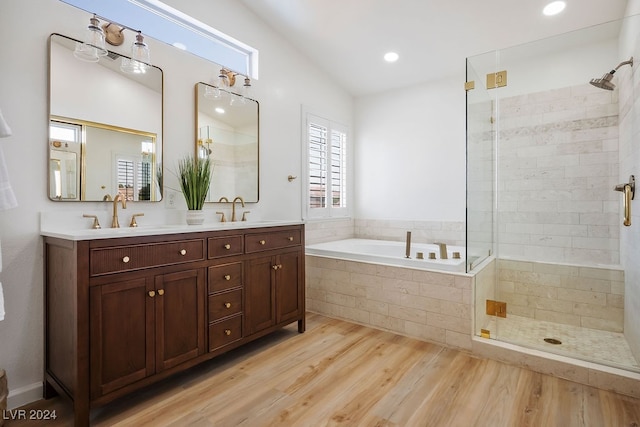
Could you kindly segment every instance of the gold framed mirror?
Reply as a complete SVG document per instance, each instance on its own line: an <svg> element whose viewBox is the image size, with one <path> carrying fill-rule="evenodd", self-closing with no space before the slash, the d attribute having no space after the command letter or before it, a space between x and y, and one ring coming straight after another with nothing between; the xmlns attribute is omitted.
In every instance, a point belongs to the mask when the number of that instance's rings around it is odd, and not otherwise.
<svg viewBox="0 0 640 427"><path fill-rule="evenodd" d="M48 193L51 200L60 201L97 201L108 200L120 192L131 201L160 201L162 196L163 94L163 74L160 68L150 65L144 73L132 74L123 72L120 67L121 59L126 57L111 51L97 62L87 62L76 59L73 54L77 40L58 34L52 34L49 39L49 154Z"/></svg>
<svg viewBox="0 0 640 427"><path fill-rule="evenodd" d="M213 165L212 184L206 202L217 202L224 197L231 201L239 195L246 202L258 202L259 198L259 105L257 101L205 83L196 83L195 92L197 117L196 122L196 155L200 158L208 157Z"/></svg>

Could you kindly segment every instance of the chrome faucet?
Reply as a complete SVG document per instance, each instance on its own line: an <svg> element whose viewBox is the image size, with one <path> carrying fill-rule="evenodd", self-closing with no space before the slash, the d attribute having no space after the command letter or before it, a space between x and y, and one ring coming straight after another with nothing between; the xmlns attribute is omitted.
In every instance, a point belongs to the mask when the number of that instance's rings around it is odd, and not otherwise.
<svg viewBox="0 0 640 427"><path fill-rule="evenodd" d="M438 245L439 247L440 260L441 259L448 259L447 252L447 247L445 243L435 242L434 244Z"/></svg>
<svg viewBox="0 0 640 427"><path fill-rule="evenodd" d="M236 221L236 214L235 205L236 201L240 201L242 207L245 207L245 203L242 197L238 196L236 197L235 197L232 203L232 214L231 221L234 222Z"/></svg>
<svg viewBox="0 0 640 427"><path fill-rule="evenodd" d="M117 211L118 205L118 201L120 201L123 209L126 209L126 198L120 193L119 193L113 197L113 216L112 221L111 228L120 228L119 224Z"/></svg>

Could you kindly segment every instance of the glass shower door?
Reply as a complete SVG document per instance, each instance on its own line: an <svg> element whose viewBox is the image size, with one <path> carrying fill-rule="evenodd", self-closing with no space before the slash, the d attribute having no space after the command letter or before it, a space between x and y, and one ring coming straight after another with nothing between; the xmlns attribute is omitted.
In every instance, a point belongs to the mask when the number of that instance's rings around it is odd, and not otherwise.
<svg viewBox="0 0 640 427"><path fill-rule="evenodd" d="M475 70L474 58L467 59L466 69L467 77L466 95L467 176L466 261L466 272L476 271L475 308L476 306L475 334L487 336L496 331L494 316L487 316L484 308L487 300L494 300L496 293L495 261L489 261L489 266L482 263L495 253L495 189L496 185L495 176L496 155L495 150L494 103L485 85L485 81ZM485 55L477 60L486 61ZM482 264L482 270L477 273L478 267Z"/></svg>

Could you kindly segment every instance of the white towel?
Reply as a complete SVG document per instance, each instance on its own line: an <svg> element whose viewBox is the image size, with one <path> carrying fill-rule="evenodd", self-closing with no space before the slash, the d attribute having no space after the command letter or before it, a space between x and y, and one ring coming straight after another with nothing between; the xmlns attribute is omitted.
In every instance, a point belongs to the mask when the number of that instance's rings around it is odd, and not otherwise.
<svg viewBox="0 0 640 427"><path fill-rule="evenodd" d="M5 161L3 150L0 147L0 210L4 210L14 208L18 205L12 188L10 184L9 177Z"/></svg>
<svg viewBox="0 0 640 427"><path fill-rule="evenodd" d="M4 320L5 315L4 304L4 300L2 288L2 284L0 282L0 321Z"/></svg>

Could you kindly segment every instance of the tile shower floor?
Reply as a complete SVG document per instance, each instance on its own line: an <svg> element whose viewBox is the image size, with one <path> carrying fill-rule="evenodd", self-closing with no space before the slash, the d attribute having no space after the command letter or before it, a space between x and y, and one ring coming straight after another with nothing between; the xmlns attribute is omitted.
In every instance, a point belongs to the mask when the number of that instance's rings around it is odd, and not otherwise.
<svg viewBox="0 0 640 427"><path fill-rule="evenodd" d="M544 351L625 369L640 371L640 366L633 356L625 338L622 333L609 332L538 320L512 315L505 318L498 318L493 320L489 328L492 338ZM560 340L562 344L551 344L544 341L545 337Z"/></svg>

